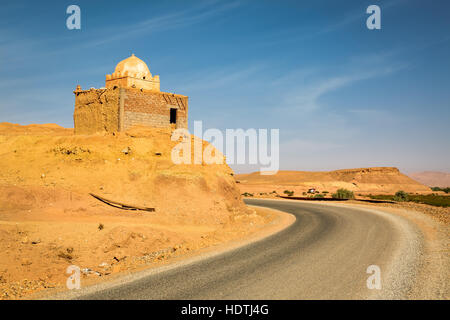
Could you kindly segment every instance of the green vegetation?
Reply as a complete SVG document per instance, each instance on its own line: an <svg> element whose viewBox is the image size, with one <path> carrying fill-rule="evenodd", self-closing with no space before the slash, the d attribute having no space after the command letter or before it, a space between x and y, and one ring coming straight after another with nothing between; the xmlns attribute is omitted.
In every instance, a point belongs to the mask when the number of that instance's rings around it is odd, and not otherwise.
<svg viewBox="0 0 450 320"><path fill-rule="evenodd" d="M294 191L284 190L284 192L283 193L289 196L293 196L294 195Z"/></svg>
<svg viewBox="0 0 450 320"><path fill-rule="evenodd" d="M243 195L241 196L247 197L251 197L255 196L251 193L246 192L240 195Z"/></svg>
<svg viewBox="0 0 450 320"><path fill-rule="evenodd" d="M412 202L426 204L441 207L450 207L450 196L442 195L431 194L425 195L419 195L407 194L408 198L407 202L408 201ZM372 199L381 200L385 200L398 201L400 200L396 200L396 196L400 192L397 192L396 195L368 195Z"/></svg>
<svg viewBox="0 0 450 320"><path fill-rule="evenodd" d="M313 197L316 198L323 198L326 197L322 194L317 194Z"/></svg>
<svg viewBox="0 0 450 320"><path fill-rule="evenodd" d="M431 189L434 191L444 191L442 192L449 193L450 191L450 187L443 188L437 187L432 187Z"/></svg>
<svg viewBox="0 0 450 320"><path fill-rule="evenodd" d="M405 192L401 190L397 192L396 193L393 199L393 200L399 202L405 202L409 201L409 195Z"/></svg>
<svg viewBox="0 0 450 320"><path fill-rule="evenodd" d="M328 194L330 192L326 191L321 192L324 194Z"/></svg>
<svg viewBox="0 0 450 320"><path fill-rule="evenodd" d="M332 198L339 199L354 199L354 193L351 191L343 188L339 188L336 193L332 194Z"/></svg>

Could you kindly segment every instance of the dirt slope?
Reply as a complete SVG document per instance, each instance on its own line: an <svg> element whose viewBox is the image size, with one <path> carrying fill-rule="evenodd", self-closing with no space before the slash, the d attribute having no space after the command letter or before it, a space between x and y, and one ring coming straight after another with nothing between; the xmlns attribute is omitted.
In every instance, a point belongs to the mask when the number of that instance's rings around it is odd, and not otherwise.
<svg viewBox="0 0 450 320"><path fill-rule="evenodd" d="M443 188L450 187L450 173L446 172L429 171L425 171L423 172L419 172L408 174L411 178L425 185L432 187L439 187Z"/></svg>
<svg viewBox="0 0 450 320"><path fill-rule="evenodd" d="M73 129L66 129L53 124L21 126L7 123L0 123L0 298L16 298L34 290L52 286L65 286L66 275L65 270L71 264L90 269L84 276L99 276L126 270L134 265L162 260L176 253L193 250L240 236L268 222L267 217L259 215L246 207L242 201L231 170L227 165L174 165L171 160L171 150L177 143L170 140L171 130L136 128L126 133L111 135L73 136ZM109 206L91 197L90 192L111 200L137 206L154 207L156 212L120 210Z"/></svg>
<svg viewBox="0 0 450 320"><path fill-rule="evenodd" d="M320 191L334 192L339 188L344 188L361 193L391 193L401 190L408 192L430 192L429 188L417 182L400 172L397 168L389 167L376 167L372 168L347 169L324 172L292 171L280 171L274 175L261 175L257 172L246 174L237 175L236 178L240 183L241 191L253 193L258 192L267 192L276 191L281 194L285 189L294 190L297 195L308 190L310 188L315 188Z"/></svg>

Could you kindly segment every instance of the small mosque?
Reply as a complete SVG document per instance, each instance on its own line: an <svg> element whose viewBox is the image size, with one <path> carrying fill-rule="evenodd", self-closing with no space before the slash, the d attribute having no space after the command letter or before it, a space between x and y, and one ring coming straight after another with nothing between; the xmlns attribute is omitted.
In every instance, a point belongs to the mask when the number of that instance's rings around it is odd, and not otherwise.
<svg viewBox="0 0 450 320"><path fill-rule="evenodd" d="M91 134L105 132L115 132L126 131L136 125L160 128L187 128L188 116L188 96L160 91L160 79L159 75L152 76L148 65L133 54L131 56L119 62L113 73L106 75L105 87L98 89L92 88L83 91L79 84L75 91L74 130L76 134Z"/></svg>

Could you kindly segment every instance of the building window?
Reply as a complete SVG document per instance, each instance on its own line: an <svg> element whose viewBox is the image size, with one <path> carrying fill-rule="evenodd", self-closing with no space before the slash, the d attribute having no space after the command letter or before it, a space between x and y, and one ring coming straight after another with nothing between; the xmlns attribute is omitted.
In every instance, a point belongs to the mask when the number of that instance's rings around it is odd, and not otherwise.
<svg viewBox="0 0 450 320"><path fill-rule="evenodd" d="M171 125L172 123L176 124L177 114L177 109L175 108L171 108L170 111L170 121Z"/></svg>

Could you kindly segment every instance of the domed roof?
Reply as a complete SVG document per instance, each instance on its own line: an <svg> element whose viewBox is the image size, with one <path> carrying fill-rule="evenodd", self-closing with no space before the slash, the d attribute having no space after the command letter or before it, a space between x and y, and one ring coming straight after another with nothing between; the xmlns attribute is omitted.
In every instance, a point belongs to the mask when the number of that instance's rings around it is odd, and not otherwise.
<svg viewBox="0 0 450 320"><path fill-rule="evenodd" d="M141 78L151 78L151 74L148 67L146 63L132 54L133 55L125 59L118 63L115 69L115 73L121 72L120 73L122 76L128 74L128 76L136 77Z"/></svg>

